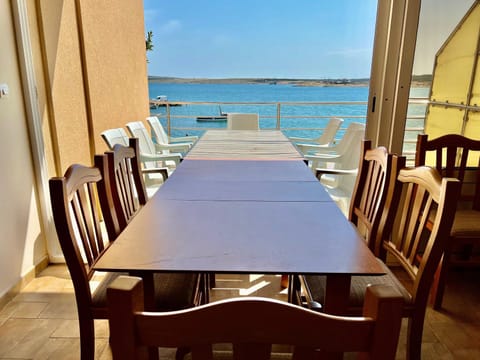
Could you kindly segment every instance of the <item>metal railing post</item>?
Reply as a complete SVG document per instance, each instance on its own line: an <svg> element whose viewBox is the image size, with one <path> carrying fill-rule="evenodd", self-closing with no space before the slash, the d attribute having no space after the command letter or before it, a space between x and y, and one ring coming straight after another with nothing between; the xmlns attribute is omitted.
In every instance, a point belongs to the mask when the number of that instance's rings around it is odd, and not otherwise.
<svg viewBox="0 0 480 360"><path fill-rule="evenodd" d="M281 116L281 104L279 103L277 103L277 111L276 128L278 130L280 130L281 126L280 118Z"/></svg>
<svg viewBox="0 0 480 360"><path fill-rule="evenodd" d="M170 109L170 104L168 103L166 104L167 122L167 132L169 137L171 137L171 126Z"/></svg>

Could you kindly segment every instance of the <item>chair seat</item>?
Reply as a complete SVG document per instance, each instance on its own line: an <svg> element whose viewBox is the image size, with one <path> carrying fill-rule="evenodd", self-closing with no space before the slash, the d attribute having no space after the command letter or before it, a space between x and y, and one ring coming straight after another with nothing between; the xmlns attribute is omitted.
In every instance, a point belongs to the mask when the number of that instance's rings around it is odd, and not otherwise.
<svg viewBox="0 0 480 360"><path fill-rule="evenodd" d="M155 307L157 311L168 311L179 310L191 307L195 305L195 296L201 276L197 273L154 273L155 299ZM92 297L92 301L95 308L107 308L107 302L106 289L119 275L130 275L125 272L107 272L104 277L96 289Z"/></svg>
<svg viewBox="0 0 480 360"><path fill-rule="evenodd" d="M480 211L474 210L457 210L451 232L451 236L456 237L476 237L480 238Z"/></svg>
<svg viewBox="0 0 480 360"><path fill-rule="evenodd" d="M413 300L410 294L385 263L378 259L386 274L382 276L352 276L350 292L349 306L348 311L349 315L357 315L361 313L363 304L366 287L370 284L373 285L384 285L391 286L397 289L404 299L404 316L405 318L412 309ZM324 297L326 287L326 276L310 275L305 275L304 277L312 296L313 300L320 304L325 304Z"/></svg>

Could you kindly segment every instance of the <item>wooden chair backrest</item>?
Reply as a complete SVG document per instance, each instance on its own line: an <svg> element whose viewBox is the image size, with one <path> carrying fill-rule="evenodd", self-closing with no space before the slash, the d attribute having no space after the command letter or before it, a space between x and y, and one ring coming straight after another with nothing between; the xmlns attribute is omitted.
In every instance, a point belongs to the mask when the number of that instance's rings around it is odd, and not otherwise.
<svg viewBox="0 0 480 360"><path fill-rule="evenodd" d="M91 305L91 291L88 283L94 273L93 266L96 261L109 245L109 239L104 236L101 225L102 216L108 216L106 212L102 214L99 204L98 195L101 190L98 185L103 180L100 170L95 167L88 167L81 165L73 165L68 168L63 177L54 177L49 180L50 195L54 221L59 241L74 285L78 306L85 308Z"/></svg>
<svg viewBox="0 0 480 360"><path fill-rule="evenodd" d="M109 182L104 182L108 188L102 194L110 194L115 216L105 220L106 226L110 236L117 236L128 224L148 200L146 189L142 173L139 149L139 140L136 138L129 138L129 146L127 147L118 144L114 146L113 151L109 151L102 155L95 156L95 165L99 168L108 173L104 178ZM108 205L108 199L100 197L102 204Z"/></svg>
<svg viewBox="0 0 480 360"><path fill-rule="evenodd" d="M363 139L360 153L361 157L355 184L353 189L348 218L354 224L365 239L370 249L378 256L380 250L378 246L381 242L384 232L388 232L392 223L387 223L388 214L391 209L391 200L399 170L405 166L405 157L389 154L385 147L378 147L371 150L371 141Z"/></svg>
<svg viewBox="0 0 480 360"><path fill-rule="evenodd" d="M422 166L414 168L406 168L399 171L398 182L392 200L394 204L398 204L397 210L391 212L390 216L394 217L394 221L391 236L383 241L381 258L385 259L387 253L394 257L413 281L411 292L416 306L425 309L433 277L444 250L447 245L455 213L455 207L461 184L456 178L441 178L436 169L430 167ZM435 215L432 223L433 214Z"/></svg>
<svg viewBox="0 0 480 360"><path fill-rule="evenodd" d="M171 312L143 313L143 284L140 278L121 276L107 290L108 305L111 312L109 316L112 354L114 359L145 359L146 347L187 347L191 349L193 360L212 359L212 344L227 343L233 344L234 359L270 359L271 344L282 344L294 346L294 359L318 359L318 349L328 352L365 352L368 359L394 359L398 340L403 300L397 291L390 287L374 286L367 288L363 317L352 318L327 315L274 299L253 297L228 299L181 311Z"/></svg>
<svg viewBox="0 0 480 360"><path fill-rule="evenodd" d="M420 134L417 139L415 166L429 165L435 167L443 177L454 177L458 179L462 182L462 195L458 202L468 204L471 209L480 210L480 140L471 139L460 135L454 134L445 135L428 141L428 135ZM427 156L430 152L435 154L431 158Z"/></svg>

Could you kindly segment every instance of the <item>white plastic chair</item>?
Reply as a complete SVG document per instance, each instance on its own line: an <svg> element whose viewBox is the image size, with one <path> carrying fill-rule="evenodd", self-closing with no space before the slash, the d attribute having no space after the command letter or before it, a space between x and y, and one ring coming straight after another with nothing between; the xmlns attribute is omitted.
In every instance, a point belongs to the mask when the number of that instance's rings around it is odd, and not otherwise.
<svg viewBox="0 0 480 360"><path fill-rule="evenodd" d="M139 139L139 142L141 158L147 168L152 167L156 167L155 161L163 161L165 166L175 166L179 164L183 156L179 153L171 153L167 150L163 150L162 152L157 152L154 144L147 130L144 125L140 120L135 122L130 122L126 124L127 129L132 137L135 137Z"/></svg>
<svg viewBox="0 0 480 360"><path fill-rule="evenodd" d="M158 188L159 184L163 183L169 177L168 168L163 166L165 161L171 160L175 160L176 156L160 154L153 157L141 156L140 159L143 165L142 172L143 173L148 196L151 197ZM101 133L101 137L103 138L110 150L113 150L114 146L118 144L126 147L130 147L129 138L126 132L123 128L115 128L106 130Z"/></svg>
<svg viewBox="0 0 480 360"><path fill-rule="evenodd" d="M361 147L361 143L364 138L365 130L363 125L360 127L355 125L347 130L344 136L336 148L337 152L330 151L323 154L319 153L312 155L305 156L312 164L312 170L316 175L320 175L320 182L326 187L327 191L345 215L348 212L350 201L355 184L360 159Z"/></svg>
<svg viewBox="0 0 480 360"><path fill-rule="evenodd" d="M252 113L227 113L227 129L232 130L259 130L259 115Z"/></svg>
<svg viewBox="0 0 480 360"><path fill-rule="evenodd" d="M350 156L344 156L341 161L334 163L334 166L326 167L315 167L314 170L315 174L322 184L326 189L330 196L336 203L342 212L347 216L350 207L350 203L355 185L356 180L358 173L358 168L360 163L361 145L363 138L363 133L358 131L352 145Z"/></svg>
<svg viewBox="0 0 480 360"><path fill-rule="evenodd" d="M169 138L162 125L159 119L155 116L151 116L146 118L147 122L149 125L153 139L154 139L157 150L168 150L181 152L183 153L188 151L194 143L198 140L198 136L189 136L173 138L171 137Z"/></svg>
<svg viewBox="0 0 480 360"><path fill-rule="evenodd" d="M290 140L304 153L306 153L312 145L319 146L331 146L333 143L337 132L344 120L340 118L334 118L336 117L330 119L323 132L318 138L289 137ZM312 148L315 149L315 147Z"/></svg>
<svg viewBox="0 0 480 360"><path fill-rule="evenodd" d="M358 146L365 133L365 125L360 123L353 122L349 124L343 136L338 143L338 144L330 146L316 146L312 145L312 147L308 154L305 154L305 159L311 161L312 169L319 166L319 163L324 163L328 162L331 163L342 162L345 157L352 151L352 142L356 141Z"/></svg>
<svg viewBox="0 0 480 360"><path fill-rule="evenodd" d="M126 132L123 128L113 128L115 129L110 129L106 130L101 133L101 137L103 138L110 150L113 150L114 145L119 144L123 146L128 146L129 140L128 141L129 138Z"/></svg>

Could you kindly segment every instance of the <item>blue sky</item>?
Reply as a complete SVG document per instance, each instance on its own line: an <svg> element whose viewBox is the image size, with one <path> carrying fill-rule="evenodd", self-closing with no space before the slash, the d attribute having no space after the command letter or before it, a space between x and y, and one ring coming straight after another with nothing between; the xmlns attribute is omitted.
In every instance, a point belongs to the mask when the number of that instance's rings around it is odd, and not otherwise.
<svg viewBox="0 0 480 360"><path fill-rule="evenodd" d="M148 53L148 75L201 78L233 78L260 77L283 78L368 78L370 74L377 1L372 0L150 0L144 0L145 16L145 31L153 31L154 50ZM413 74L431 73L436 52L471 5L474 0L422 0L422 9Z"/></svg>
<svg viewBox="0 0 480 360"><path fill-rule="evenodd" d="M146 31L153 31L154 51L148 53L148 75L203 78L248 77L297 78L358 78L369 77L372 51L376 11L376 0L209 0L144 0Z"/></svg>

